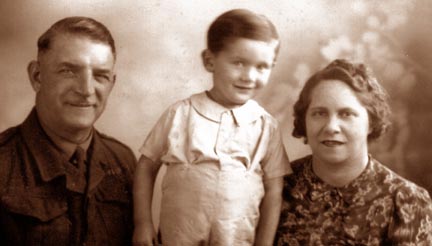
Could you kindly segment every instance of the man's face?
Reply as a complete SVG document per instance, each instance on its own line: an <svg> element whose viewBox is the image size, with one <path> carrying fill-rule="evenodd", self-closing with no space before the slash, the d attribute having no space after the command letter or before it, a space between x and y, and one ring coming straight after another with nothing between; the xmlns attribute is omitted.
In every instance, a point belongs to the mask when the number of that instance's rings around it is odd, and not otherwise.
<svg viewBox="0 0 432 246"><path fill-rule="evenodd" d="M115 81L114 68L114 58L109 45L95 41L83 36L66 34L56 36L53 41L50 49L41 55L39 60L30 71L30 77L33 78L32 84L36 92L36 107L41 121L51 130L55 132L63 131L71 132L91 129L95 121L99 118L105 107L107 100Z"/></svg>

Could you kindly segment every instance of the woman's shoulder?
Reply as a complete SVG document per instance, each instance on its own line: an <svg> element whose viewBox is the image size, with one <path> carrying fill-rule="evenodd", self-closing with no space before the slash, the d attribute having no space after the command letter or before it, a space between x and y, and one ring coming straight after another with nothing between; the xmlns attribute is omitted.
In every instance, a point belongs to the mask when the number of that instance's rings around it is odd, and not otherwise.
<svg viewBox="0 0 432 246"><path fill-rule="evenodd" d="M291 167L293 171L293 173L298 173L302 171L309 162L310 164L311 158L312 160L312 155L308 155L303 157L302 157L290 162Z"/></svg>
<svg viewBox="0 0 432 246"><path fill-rule="evenodd" d="M404 178L388 168L376 160L372 160L373 167L377 177L380 177L379 187L375 187L375 190L385 189L391 197L391 202L393 206L392 215L394 218L388 232L389 237L395 242L404 243L412 245L431 245L432 237L429 233L432 229L432 202L429 194L427 190Z"/></svg>
<svg viewBox="0 0 432 246"><path fill-rule="evenodd" d="M430 196L427 190L420 186L405 178L393 171L389 168L375 159L371 158L372 168L378 183L383 186L388 187L388 191L392 194L395 199L402 197L409 199L421 200L427 202L431 202Z"/></svg>

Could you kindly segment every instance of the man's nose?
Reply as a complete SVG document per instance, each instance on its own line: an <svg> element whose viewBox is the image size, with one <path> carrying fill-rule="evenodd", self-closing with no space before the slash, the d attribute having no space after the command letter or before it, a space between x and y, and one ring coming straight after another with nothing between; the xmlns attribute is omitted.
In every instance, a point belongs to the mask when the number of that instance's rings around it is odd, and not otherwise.
<svg viewBox="0 0 432 246"><path fill-rule="evenodd" d="M78 91L81 95L85 96L89 96L95 93L95 81L91 72L84 72L80 75L78 83Z"/></svg>

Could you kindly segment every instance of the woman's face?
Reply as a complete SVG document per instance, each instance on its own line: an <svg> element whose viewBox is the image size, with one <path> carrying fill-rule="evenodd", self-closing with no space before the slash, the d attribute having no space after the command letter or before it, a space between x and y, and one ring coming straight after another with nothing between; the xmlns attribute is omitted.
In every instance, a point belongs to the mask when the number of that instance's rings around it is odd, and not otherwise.
<svg viewBox="0 0 432 246"><path fill-rule="evenodd" d="M369 124L368 113L366 109L357 98L354 92L348 85L341 81L337 80L323 80L313 89L310 96L311 101L306 113L306 131L307 139L312 151L314 158L319 162L332 165L339 164L346 164L353 165L358 161L362 161L368 153L367 141L367 137L370 131Z"/></svg>

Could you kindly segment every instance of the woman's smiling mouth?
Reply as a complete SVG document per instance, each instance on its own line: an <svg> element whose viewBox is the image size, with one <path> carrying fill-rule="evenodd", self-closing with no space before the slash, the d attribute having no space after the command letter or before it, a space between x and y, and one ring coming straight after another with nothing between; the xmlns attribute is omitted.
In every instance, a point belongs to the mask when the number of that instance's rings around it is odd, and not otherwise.
<svg viewBox="0 0 432 246"><path fill-rule="evenodd" d="M339 146L344 144L344 142L333 140L325 140L320 142L322 143L322 144L328 147L334 147Z"/></svg>

